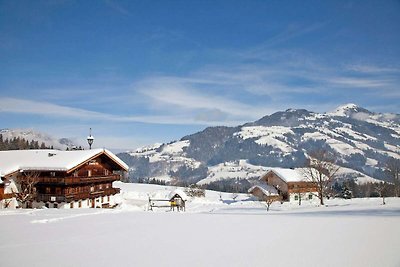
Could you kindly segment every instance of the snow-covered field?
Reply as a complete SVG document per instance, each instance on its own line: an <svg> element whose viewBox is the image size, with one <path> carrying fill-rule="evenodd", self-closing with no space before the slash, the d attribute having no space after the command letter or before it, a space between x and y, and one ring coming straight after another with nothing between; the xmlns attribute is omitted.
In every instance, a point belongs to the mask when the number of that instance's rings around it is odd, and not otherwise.
<svg viewBox="0 0 400 267"><path fill-rule="evenodd" d="M381 205L381 199L328 200L326 206L320 207L314 203L304 202L301 207L296 203L274 203L268 213L263 204L252 200L248 195L239 195L234 202L232 194L207 191L205 198L190 199L186 204L187 212L171 212L164 208L153 211L146 211L147 198L165 198L173 188L154 185L132 184L124 184L119 182L114 185L122 188L121 199L123 203L119 208L111 210L101 209L86 209L64 210L49 209L37 210L0 210L0 235L2 241L0 247L0 266L273 266L400 266L400 199L390 198L386 200L387 205Z"/></svg>

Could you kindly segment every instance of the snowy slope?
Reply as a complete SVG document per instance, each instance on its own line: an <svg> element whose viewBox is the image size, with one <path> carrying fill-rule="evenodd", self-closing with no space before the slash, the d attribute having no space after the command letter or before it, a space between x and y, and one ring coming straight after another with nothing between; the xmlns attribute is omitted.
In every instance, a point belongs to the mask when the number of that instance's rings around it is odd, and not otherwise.
<svg viewBox="0 0 400 267"><path fill-rule="evenodd" d="M268 168L261 166L257 166L250 164L245 160L240 160L235 162L227 162L223 163L213 166L209 167L209 173L205 179L200 180L197 184L200 185L208 184L214 182L225 180L245 179L250 180L257 180L264 174L265 174Z"/></svg>
<svg viewBox="0 0 400 267"><path fill-rule="evenodd" d="M11 139L19 137L29 141L38 141L39 145L43 142L46 146L51 147L52 145L55 149L59 149L64 150L68 147L72 147L74 145L74 141L71 140L67 138L64 138L58 139L47 134L37 131L30 129L0 129L0 133L3 137L3 140L7 139Z"/></svg>
<svg viewBox="0 0 400 267"><path fill-rule="evenodd" d="M124 204L118 209L84 209L62 210L53 209L31 210L0 210L0 235L4 241L0 247L1 266L89 266L161 266L230 266L234 267L289 266L305 267L328 266L350 266L354 267L375 266L396 267L400 265L398 250L400 246L400 200L396 198L387 198L387 205L381 206L381 199L329 199L326 206L321 207L305 202L300 206L296 203L273 203L269 212L263 204L241 195L233 202L231 194L207 191L205 198L191 199L187 202L187 212L170 212L165 208L152 211L143 211L148 195L162 197L175 188L149 185L116 183L116 187L121 187L121 198Z"/></svg>
<svg viewBox="0 0 400 267"><path fill-rule="evenodd" d="M291 168L304 166L309 153L315 150L324 149L334 154L337 160L337 164L345 168L352 169L357 173L370 177L385 179L384 166L386 161L390 158L400 158L400 114L384 114L371 112L354 104L347 104L337 108L334 112L316 113L301 109L297 110L291 109L266 116L257 121L234 127L210 127L198 133L184 137L179 141L141 149L129 153L124 157L132 167L131 178L166 177L171 179L186 180L197 182L216 181L221 179L216 174L216 170L222 165L244 160L249 164L254 166ZM238 169L239 174L228 175L227 179L234 177L245 177Z"/></svg>

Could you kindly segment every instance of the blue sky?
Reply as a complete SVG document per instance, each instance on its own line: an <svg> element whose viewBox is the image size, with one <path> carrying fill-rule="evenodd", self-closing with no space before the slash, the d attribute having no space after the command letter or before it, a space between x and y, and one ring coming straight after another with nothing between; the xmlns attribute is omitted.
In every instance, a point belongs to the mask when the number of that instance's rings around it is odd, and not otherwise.
<svg viewBox="0 0 400 267"><path fill-rule="evenodd" d="M329 111L342 104L352 102L376 112L400 113L400 1L130 1L105 0L101 1L0 1L0 128L31 128L49 133L58 137L72 137L84 140L91 126L96 139L94 147L101 147L129 149L156 142L167 142L201 130L209 125L234 125L258 119L265 115L290 108L303 108L319 112Z"/></svg>

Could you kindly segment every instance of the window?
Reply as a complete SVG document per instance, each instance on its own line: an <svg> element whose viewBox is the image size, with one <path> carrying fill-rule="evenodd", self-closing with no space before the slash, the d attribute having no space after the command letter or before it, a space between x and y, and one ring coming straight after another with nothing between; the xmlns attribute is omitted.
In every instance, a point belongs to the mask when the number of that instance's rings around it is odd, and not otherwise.
<svg viewBox="0 0 400 267"><path fill-rule="evenodd" d="M48 208L49 208L49 203L45 203L45 207Z"/></svg>
<svg viewBox="0 0 400 267"><path fill-rule="evenodd" d="M88 198L87 202L87 206L90 206L90 200Z"/></svg>
<svg viewBox="0 0 400 267"><path fill-rule="evenodd" d="M56 203L54 203L53 206L54 208L58 208L58 204Z"/></svg>
<svg viewBox="0 0 400 267"><path fill-rule="evenodd" d="M90 192L94 192L94 186L91 186L90 188Z"/></svg>
<svg viewBox="0 0 400 267"><path fill-rule="evenodd" d="M99 187L100 191L102 188L102 184L100 184Z"/></svg>
<svg viewBox="0 0 400 267"><path fill-rule="evenodd" d="M109 188L109 184L106 184L106 188L108 189Z"/></svg>
<svg viewBox="0 0 400 267"><path fill-rule="evenodd" d="M105 175L109 175L109 170L107 169L104 170Z"/></svg>
<svg viewBox="0 0 400 267"><path fill-rule="evenodd" d="M70 204L70 208L73 209L74 207L74 203L72 201Z"/></svg>
<svg viewBox="0 0 400 267"><path fill-rule="evenodd" d="M73 175L74 177L78 177L78 171L74 171Z"/></svg>
<svg viewBox="0 0 400 267"><path fill-rule="evenodd" d="M51 192L51 188L50 187L46 187L45 190L46 194L50 194Z"/></svg>
<svg viewBox="0 0 400 267"><path fill-rule="evenodd" d="M57 176L56 175L56 173L54 172L50 172L50 176L53 177Z"/></svg>
<svg viewBox="0 0 400 267"><path fill-rule="evenodd" d="M82 206L82 202L80 200L78 203L78 207L81 208Z"/></svg>
<svg viewBox="0 0 400 267"><path fill-rule="evenodd" d="M313 195L311 194L310 193L308 197L310 200L313 199Z"/></svg>
<svg viewBox="0 0 400 267"><path fill-rule="evenodd" d="M294 199L297 201L299 199L298 195L295 195Z"/></svg>
<svg viewBox="0 0 400 267"><path fill-rule="evenodd" d="M110 202L110 196L107 196L107 201Z"/></svg>
<svg viewBox="0 0 400 267"><path fill-rule="evenodd" d="M92 173L91 170L88 170L88 177L91 177Z"/></svg>
<svg viewBox="0 0 400 267"><path fill-rule="evenodd" d="M104 203L104 196L102 196L101 199L101 203Z"/></svg>

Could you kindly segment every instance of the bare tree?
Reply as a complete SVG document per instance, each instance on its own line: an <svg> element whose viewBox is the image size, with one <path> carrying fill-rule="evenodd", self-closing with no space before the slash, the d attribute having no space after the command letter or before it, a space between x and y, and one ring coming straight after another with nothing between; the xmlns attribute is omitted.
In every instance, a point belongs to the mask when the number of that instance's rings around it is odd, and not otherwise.
<svg viewBox="0 0 400 267"><path fill-rule="evenodd" d="M12 200L10 199L4 199L3 207L6 208L8 208L11 204Z"/></svg>
<svg viewBox="0 0 400 267"><path fill-rule="evenodd" d="M267 210L268 212L269 210L271 205L275 200L276 202L276 198L272 197L266 197L265 202L266 202Z"/></svg>
<svg viewBox="0 0 400 267"><path fill-rule="evenodd" d="M234 202L235 200L236 202L236 198L239 196L238 193L232 193L231 196Z"/></svg>
<svg viewBox="0 0 400 267"><path fill-rule="evenodd" d="M36 195L36 187L35 187L38 181L40 173L38 172L24 172L16 178L16 183L18 188L18 192L15 193L16 199L19 202L24 205L26 203L35 199Z"/></svg>
<svg viewBox="0 0 400 267"><path fill-rule="evenodd" d="M398 159L391 158L386 162L385 166L385 170L390 178L391 178L391 182L393 183L394 189L394 194L397 198L398 197L400 196L400 160Z"/></svg>
<svg viewBox="0 0 400 267"><path fill-rule="evenodd" d="M321 205L324 205L324 198L328 195L328 191L340 167L335 164L332 155L325 150L318 150L311 153L306 166L303 171L305 176L308 181L315 183L316 188L318 197Z"/></svg>
<svg viewBox="0 0 400 267"><path fill-rule="evenodd" d="M384 205L386 204L385 199L387 188L387 184L386 182L382 182L375 185L377 186L375 188L378 193L382 199L382 204Z"/></svg>

